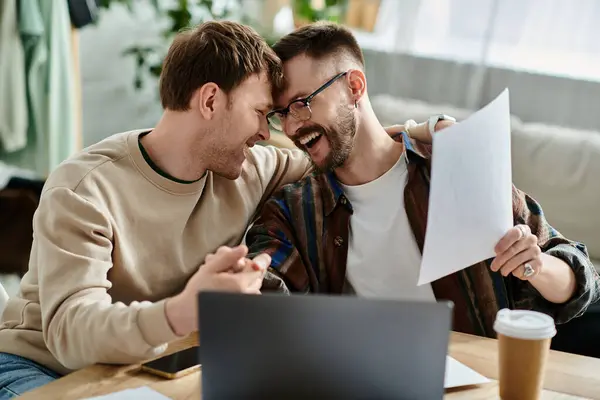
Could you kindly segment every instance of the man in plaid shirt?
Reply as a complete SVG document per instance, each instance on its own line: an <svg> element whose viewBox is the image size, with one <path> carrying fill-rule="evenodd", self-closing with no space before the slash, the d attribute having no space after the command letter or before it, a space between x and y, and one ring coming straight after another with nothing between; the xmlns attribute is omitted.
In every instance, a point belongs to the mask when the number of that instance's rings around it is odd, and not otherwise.
<svg viewBox="0 0 600 400"><path fill-rule="evenodd" d="M268 253L272 259L270 271L263 284L263 289L299 293L355 294L361 296L430 301L451 300L455 305L453 329L462 332L494 337L493 323L498 310L505 307L536 310L551 315L557 323L564 323L580 315L600 296L600 279L589 259L584 245L565 238L548 223L539 204L525 193L512 187L514 225L497 244L495 257L423 286L416 286L425 235L430 179L431 145L431 137L411 138L406 130L391 138L377 120L369 100L362 53L354 37L347 29L334 24L316 23L299 29L280 40L273 48L284 63L285 87L280 88L274 98L278 106L268 116L272 127L284 131L312 160L316 172L300 182L286 186L268 200L246 238L251 254ZM439 121L436 127L448 126L449 121ZM469 154L456 154L468 158Z"/></svg>

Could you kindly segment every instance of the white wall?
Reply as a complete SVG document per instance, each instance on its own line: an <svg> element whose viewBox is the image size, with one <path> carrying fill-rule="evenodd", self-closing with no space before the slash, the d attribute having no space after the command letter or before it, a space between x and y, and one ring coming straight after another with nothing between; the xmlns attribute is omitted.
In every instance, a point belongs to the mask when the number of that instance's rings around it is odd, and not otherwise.
<svg viewBox="0 0 600 400"><path fill-rule="evenodd" d="M89 25L80 30L80 53L83 109L83 135L84 147L115 133L131 129L152 127L160 117L161 109L155 80L151 77L145 81L144 89L137 91L134 87L134 58L120 54L133 44L161 42L158 33L161 27L151 8L138 6L134 15L122 6L114 6L109 10L102 13L96 26Z"/></svg>

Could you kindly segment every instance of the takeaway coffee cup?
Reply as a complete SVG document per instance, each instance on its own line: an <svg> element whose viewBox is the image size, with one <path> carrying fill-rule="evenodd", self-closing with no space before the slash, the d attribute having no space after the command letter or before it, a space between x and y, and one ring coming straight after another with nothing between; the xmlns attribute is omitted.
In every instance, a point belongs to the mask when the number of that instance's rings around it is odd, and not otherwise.
<svg viewBox="0 0 600 400"><path fill-rule="evenodd" d="M542 392L546 363L552 338L556 333L554 321L549 315L532 311L502 309L497 314L494 326L498 338L499 354L499 384L500 398L504 400L530 400L539 399Z"/></svg>

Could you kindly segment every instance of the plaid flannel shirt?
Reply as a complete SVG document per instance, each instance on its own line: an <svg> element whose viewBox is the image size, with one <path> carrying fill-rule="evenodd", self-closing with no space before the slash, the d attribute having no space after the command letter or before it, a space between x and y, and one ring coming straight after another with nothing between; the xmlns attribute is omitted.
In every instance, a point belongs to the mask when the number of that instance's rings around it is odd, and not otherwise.
<svg viewBox="0 0 600 400"><path fill-rule="evenodd" d="M254 224L247 233L246 242L252 256L266 251L272 258L272 263L262 289L296 293L322 293L335 294L352 293L352 289L346 278L346 267L349 239L349 224L353 208L333 173L322 173L309 176L299 182L285 186L266 202ZM450 300L455 304L452 330L495 338L493 324L497 311L502 308L537 310L552 316L557 323L564 323L582 314L590 304L598 300L600 293L600 278L589 259L586 248L583 244L566 239L548 223L539 204L529 196L513 186L513 208L514 224L527 224L538 238L538 242L543 252L563 260L573 269L576 277L576 291L570 300L562 304L550 303L529 283L510 275L506 277L489 269L492 259L481 262L431 283L436 300ZM403 133L395 138L403 143L408 162L408 180L404 189L405 209L417 243L422 252L424 242L429 198L431 146L412 141Z"/></svg>

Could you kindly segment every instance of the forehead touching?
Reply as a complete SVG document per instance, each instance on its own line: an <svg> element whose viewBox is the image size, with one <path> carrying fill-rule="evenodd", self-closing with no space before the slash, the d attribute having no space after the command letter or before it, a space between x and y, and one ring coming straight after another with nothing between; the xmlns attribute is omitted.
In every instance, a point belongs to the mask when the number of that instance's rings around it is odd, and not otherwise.
<svg viewBox="0 0 600 400"><path fill-rule="evenodd" d="M284 63L284 76L285 86L283 91L277 95L275 102L277 108L285 108L290 101L308 96L322 85L336 73L336 63L331 60L316 60L306 55L299 55Z"/></svg>
<svg viewBox="0 0 600 400"><path fill-rule="evenodd" d="M267 111L271 109L273 104L271 89L272 91L272 86L267 74L263 72L259 74L252 74L234 89L231 94L233 98L242 100L246 103L251 105L257 109Z"/></svg>

